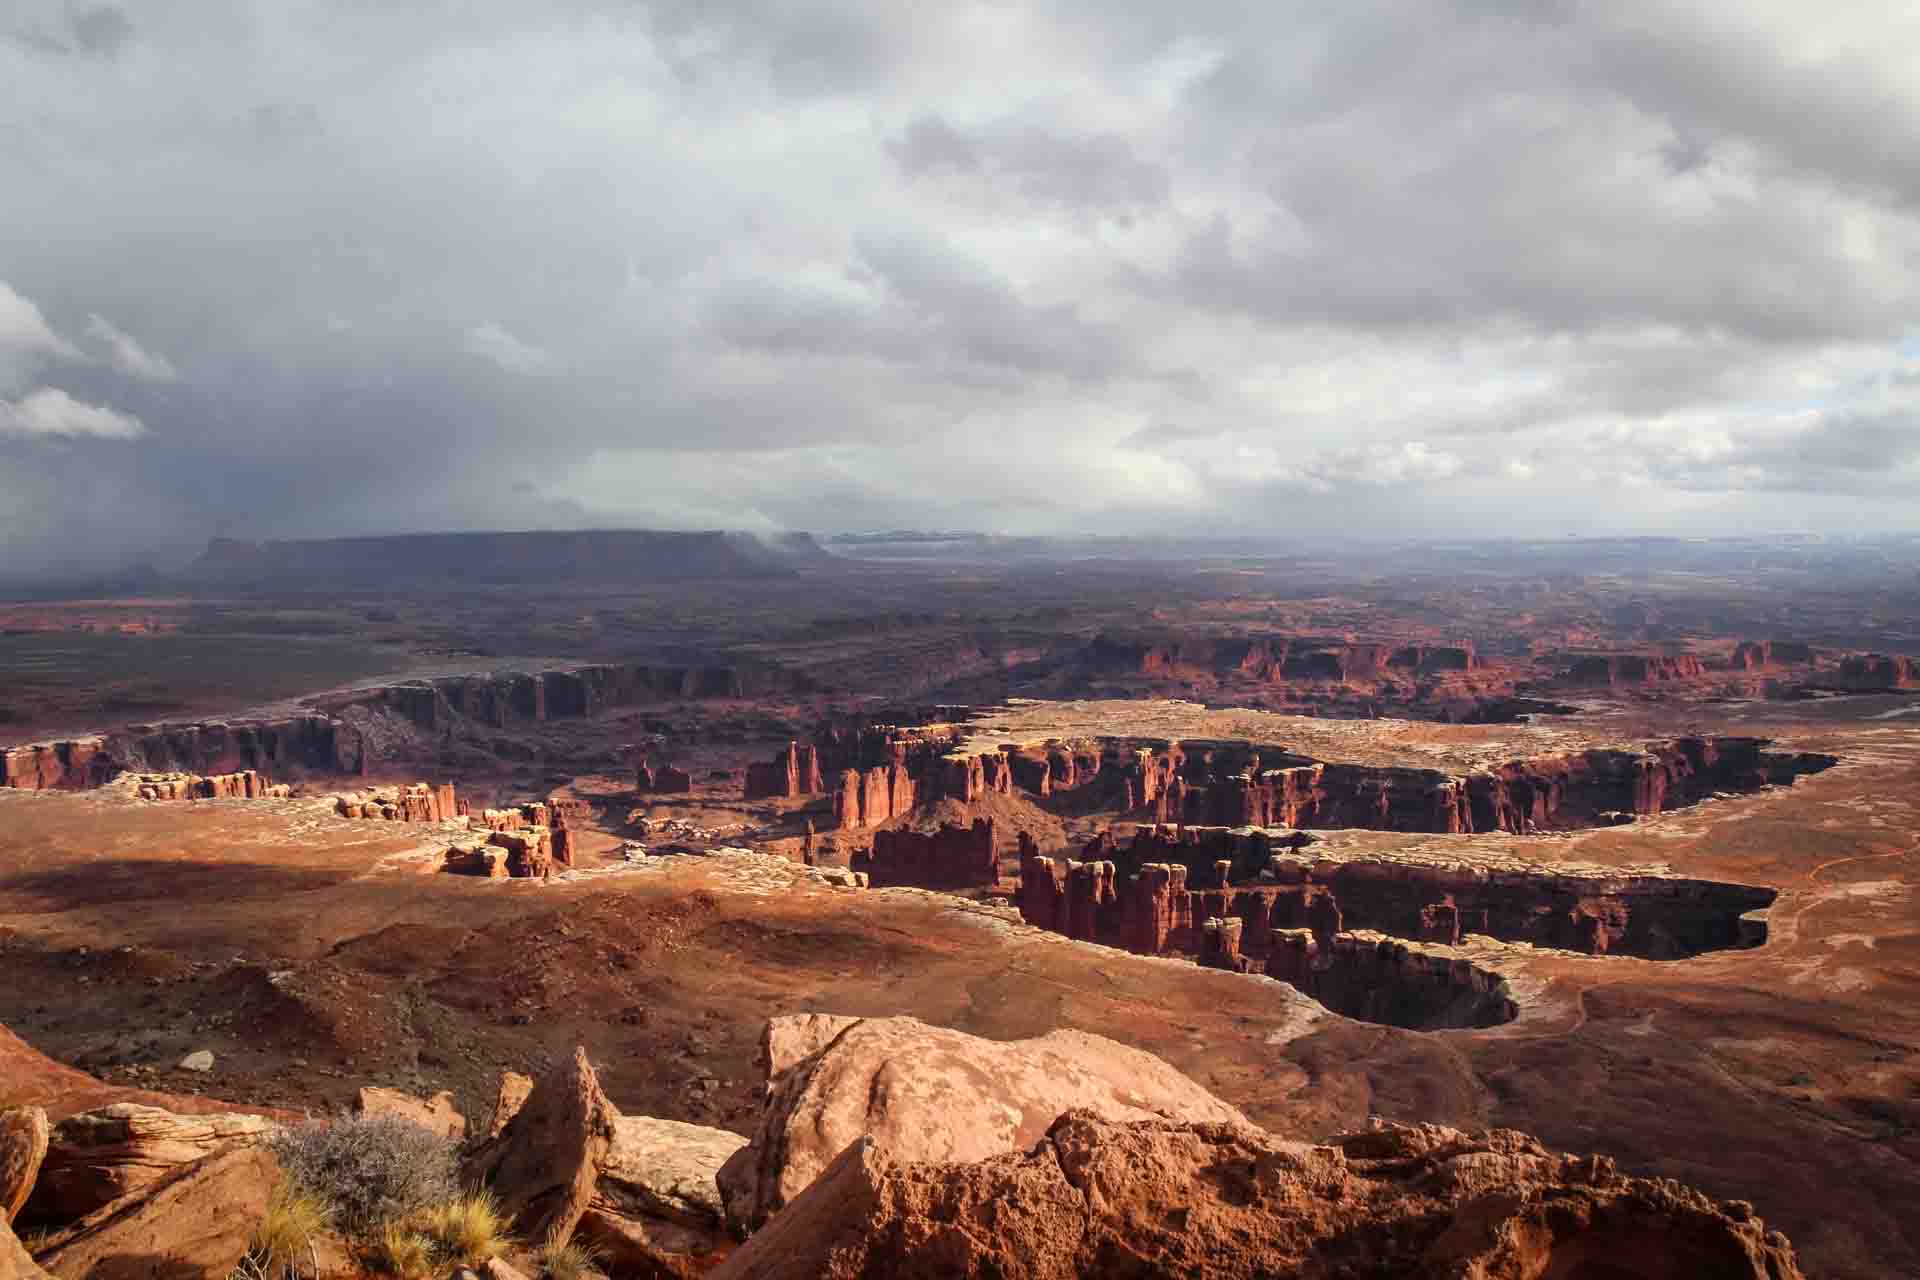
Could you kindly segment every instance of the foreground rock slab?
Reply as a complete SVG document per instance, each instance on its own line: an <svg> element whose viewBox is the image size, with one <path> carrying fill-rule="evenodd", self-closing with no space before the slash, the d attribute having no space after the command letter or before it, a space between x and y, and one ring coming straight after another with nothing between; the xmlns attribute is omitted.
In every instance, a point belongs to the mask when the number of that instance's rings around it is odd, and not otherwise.
<svg viewBox="0 0 1920 1280"><path fill-rule="evenodd" d="M247 1145L175 1169L159 1179L104 1206L49 1238L37 1253L37 1261L60 1280L150 1280L154 1277L226 1276L237 1266L281 1176L276 1162L264 1148Z"/></svg>
<svg viewBox="0 0 1920 1280"><path fill-rule="evenodd" d="M578 1049L534 1084L523 1102L515 1100L526 1078L510 1075L504 1079L492 1135L471 1152L462 1169L466 1182L491 1188L519 1239L565 1243L577 1231L618 1275L690 1277L703 1275L733 1244L725 1223L716 1172L747 1140L726 1131L661 1119L623 1116L605 1095L583 1049Z"/></svg>
<svg viewBox="0 0 1920 1280"><path fill-rule="evenodd" d="M897 1161L875 1139L861 1139L714 1273L715 1280L873 1280L894 1276L1062 1280L1097 1277L1428 1277L1448 1280L1602 1276L1665 1280L1796 1280L1800 1275L1791 1245L1740 1202L1721 1204L1676 1182L1621 1177L1609 1159L1560 1155L1511 1130L1475 1136L1435 1126L1391 1127L1309 1146L1239 1125L1153 1121L1118 1123L1077 1110L1061 1118L1034 1148L974 1163Z"/></svg>
<svg viewBox="0 0 1920 1280"><path fill-rule="evenodd" d="M748 1141L728 1131L663 1119L624 1116L616 1121L613 1140L599 1173L594 1196L581 1223L580 1232L595 1245L614 1274L665 1270L672 1274L703 1275L708 1264L731 1246L716 1175L724 1163Z"/></svg>
<svg viewBox="0 0 1920 1280"><path fill-rule="evenodd" d="M151 1184L167 1174L238 1143L253 1142L275 1128L276 1121L264 1116L243 1114L183 1115L137 1103L116 1103L67 1118L54 1127L40 1175L22 1216L29 1221L67 1222Z"/></svg>
<svg viewBox="0 0 1920 1280"><path fill-rule="evenodd" d="M34 1186L49 1145L51 1130L46 1112L42 1108L29 1106L0 1112L0 1223L9 1222L19 1214Z"/></svg>
<svg viewBox="0 0 1920 1280"><path fill-rule="evenodd" d="M0 1216L0 1280L47 1280L46 1273L39 1268L4 1218Z"/></svg>
<svg viewBox="0 0 1920 1280"><path fill-rule="evenodd" d="M1065 1111L1078 1107L1110 1120L1165 1119L1247 1125L1245 1116L1151 1054L1084 1032L1063 1029L1027 1041L992 1041L907 1018L851 1019L825 1014L771 1019L762 1040L769 1072L768 1103L755 1137L719 1171L729 1217L738 1227L754 1228L804 1190L854 1141L868 1136L896 1162L969 1162L1032 1148Z"/></svg>

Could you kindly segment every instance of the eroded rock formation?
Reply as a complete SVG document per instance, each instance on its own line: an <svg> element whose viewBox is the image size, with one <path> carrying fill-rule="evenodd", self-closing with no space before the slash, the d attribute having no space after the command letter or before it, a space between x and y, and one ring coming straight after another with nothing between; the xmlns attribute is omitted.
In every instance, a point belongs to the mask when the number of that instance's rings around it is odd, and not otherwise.
<svg viewBox="0 0 1920 1280"><path fill-rule="evenodd" d="M1619 815L1650 815L1696 802L1718 791L1752 791L1831 766L1832 756L1767 751L1767 739L1722 736L1682 738L1650 744L1643 749L1602 748L1516 760L1463 775L1428 769L1330 763L1242 745L1189 744L1138 750L1127 768L1123 803L1129 811L1148 810L1157 823L1305 828L1357 828L1442 833L1568 829L1608 824Z"/></svg>
<svg viewBox="0 0 1920 1280"><path fill-rule="evenodd" d="M1308 928L1324 940L1344 930L1369 929L1407 939L1453 945L1469 934L1593 954L1622 954L1672 960L1709 951L1759 945L1767 935L1762 913L1778 895L1771 888L1679 877L1660 869L1534 864L1494 853L1410 854L1317 851L1298 843L1298 833L1190 828L1144 830L1124 849L1107 834L1088 843L1085 862L1023 853L1017 904L1026 922L1082 940L1098 941L1144 954L1202 954L1205 940L1198 929L1210 918L1243 920L1247 931L1241 950L1254 961L1263 959L1271 930Z"/></svg>
<svg viewBox="0 0 1920 1280"><path fill-rule="evenodd" d="M654 793L677 794L691 792L692 780L689 772L666 764L655 765L643 758L636 764L636 790L641 794Z"/></svg>
<svg viewBox="0 0 1920 1280"><path fill-rule="evenodd" d="M1323 940L1310 929L1271 930L1266 947L1265 972L1305 993L1331 1009L1351 1018L1419 1030L1493 1026L1513 1020L1520 1010L1504 978L1457 947L1393 938L1374 931L1341 932Z"/></svg>
<svg viewBox="0 0 1920 1280"><path fill-rule="evenodd" d="M435 822L455 819L464 813L452 784L413 783L346 794L336 798L335 808L340 817L415 822Z"/></svg>
<svg viewBox="0 0 1920 1280"><path fill-rule="evenodd" d="M824 786L817 747L791 742L786 750L771 761L749 764L746 771L744 797L749 800L768 797L795 798L822 793Z"/></svg>
<svg viewBox="0 0 1920 1280"><path fill-rule="evenodd" d="M744 1139L724 1131L650 1118L624 1116L605 1095L583 1049L578 1048L522 1096L502 1080L502 1100L488 1136L462 1162L466 1182L492 1190L520 1238L565 1244L577 1231L622 1274L681 1277L699 1274L727 1245L716 1173L721 1163L744 1145Z"/></svg>
<svg viewBox="0 0 1920 1280"><path fill-rule="evenodd" d="M1436 1126L1387 1126L1314 1145L1282 1139L1247 1125L1152 1118L1126 1122L1077 1110L1059 1116L1038 1143L976 1161L913 1159L874 1135L849 1145L824 1173L714 1273L716 1280L867 1280L917 1274L1059 1280L1100 1277L1367 1276L1457 1280L1461 1277L1636 1277L1642 1280L1799 1280L1792 1244L1740 1202L1720 1203L1677 1182L1623 1177L1608 1157L1559 1155L1525 1135L1503 1129L1476 1135Z"/></svg>
<svg viewBox="0 0 1920 1280"><path fill-rule="evenodd" d="M11 1222L20 1212L33 1188L50 1143L51 1128L46 1111L35 1105L0 1111L0 1224Z"/></svg>
<svg viewBox="0 0 1920 1280"><path fill-rule="evenodd" d="M767 1106L752 1141L721 1168L718 1181L732 1221L755 1227L803 1191L850 1144L864 1137L900 1161L971 1161L1029 1149L1068 1108L1081 1107L1113 1121L1157 1116L1245 1125L1245 1117L1154 1056L1100 1037L1066 1029L1013 1043L986 1040L907 1018L845 1018L828 1015L772 1018L763 1037L762 1055L769 1072Z"/></svg>
<svg viewBox="0 0 1920 1280"><path fill-rule="evenodd" d="M994 822L982 817L967 827L943 822L937 831L883 830L875 832L871 848L854 851L849 864L853 871L866 873L874 887L904 886L943 889L995 886L1000 882Z"/></svg>
<svg viewBox="0 0 1920 1280"><path fill-rule="evenodd" d="M287 798L291 793L290 785L270 783L266 777L253 770L208 777L182 773L138 774L133 779L135 794L144 800Z"/></svg>
<svg viewBox="0 0 1920 1280"><path fill-rule="evenodd" d="M138 1191L181 1168L236 1145L256 1141L275 1126L266 1116L237 1114L182 1115L138 1103L117 1103L67 1118L54 1127L38 1179L22 1216L24 1220L67 1222Z"/></svg>

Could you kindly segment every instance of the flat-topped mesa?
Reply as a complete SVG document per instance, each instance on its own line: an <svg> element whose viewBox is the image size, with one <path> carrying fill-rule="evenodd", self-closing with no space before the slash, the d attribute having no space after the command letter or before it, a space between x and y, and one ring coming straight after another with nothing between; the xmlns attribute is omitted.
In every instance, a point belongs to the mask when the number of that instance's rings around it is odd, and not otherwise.
<svg viewBox="0 0 1920 1280"><path fill-rule="evenodd" d="M1505 978L1475 961L1473 952L1457 947L1410 941L1363 929L1324 937L1306 929L1277 929L1267 935L1265 972L1349 1018L1419 1030L1490 1027L1515 1020L1520 1009Z"/></svg>
<svg viewBox="0 0 1920 1280"><path fill-rule="evenodd" d="M434 822L450 820L464 815L466 811L458 800L453 784L412 783L371 789L335 796L335 811L344 818L415 822Z"/></svg>
<svg viewBox="0 0 1920 1280"><path fill-rule="evenodd" d="M253 769L223 775L205 776L182 773L144 773L132 776L132 785L138 798L146 800L212 799L283 799L291 796L291 787L286 784L274 784Z"/></svg>
<svg viewBox="0 0 1920 1280"><path fill-rule="evenodd" d="M281 778L304 773L361 774L366 762L363 740L355 728L325 715L303 714L278 718L130 725L105 734L19 746L0 751L0 785L33 789L84 790L106 785L124 772L217 776L250 770Z"/></svg>
<svg viewBox="0 0 1920 1280"><path fill-rule="evenodd" d="M876 830L871 848L855 851L849 863L852 871L868 873L873 887L915 887L937 889L992 887L1000 885L995 826L990 818L978 818L968 827L944 822L937 831Z"/></svg>

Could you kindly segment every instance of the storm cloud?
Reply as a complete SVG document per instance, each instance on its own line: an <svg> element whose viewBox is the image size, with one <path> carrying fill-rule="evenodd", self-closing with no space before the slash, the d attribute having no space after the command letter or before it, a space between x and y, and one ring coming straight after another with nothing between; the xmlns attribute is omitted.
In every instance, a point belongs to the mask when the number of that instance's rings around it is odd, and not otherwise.
<svg viewBox="0 0 1920 1280"><path fill-rule="evenodd" d="M1312 532L1322 537L1910 528L1920 501L1920 101L1920 24L1875 5L1461 2L874 4L851 0L340 4L16 0L0 20L0 534L12 571L185 560L208 535L305 536L444 528L620 526L844 529L907 525L1023 532Z"/></svg>

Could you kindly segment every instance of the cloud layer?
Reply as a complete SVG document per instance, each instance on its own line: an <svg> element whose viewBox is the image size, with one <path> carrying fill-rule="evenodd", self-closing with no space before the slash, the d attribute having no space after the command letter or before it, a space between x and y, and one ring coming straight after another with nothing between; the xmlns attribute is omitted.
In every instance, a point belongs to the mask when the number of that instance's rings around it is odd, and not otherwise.
<svg viewBox="0 0 1920 1280"><path fill-rule="evenodd" d="M1271 531L1320 537L1911 527L1920 504L1920 81L1920 22L1867 4L1523 3L1184 4L874 5L841 0L578 0L405 6L26 0L0 18L0 533L15 566L58 568L188 554L209 534L292 536L400 529L598 524L840 528L911 525L1029 531Z"/></svg>

